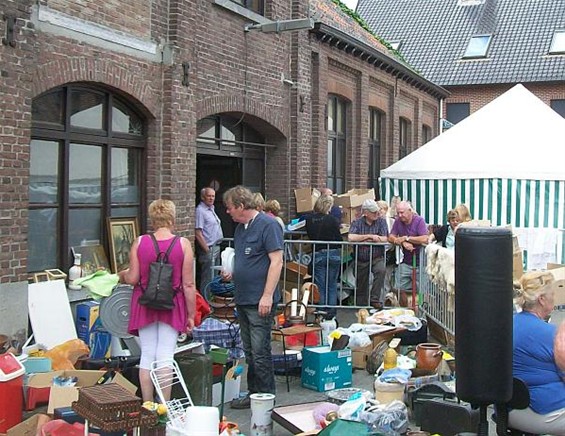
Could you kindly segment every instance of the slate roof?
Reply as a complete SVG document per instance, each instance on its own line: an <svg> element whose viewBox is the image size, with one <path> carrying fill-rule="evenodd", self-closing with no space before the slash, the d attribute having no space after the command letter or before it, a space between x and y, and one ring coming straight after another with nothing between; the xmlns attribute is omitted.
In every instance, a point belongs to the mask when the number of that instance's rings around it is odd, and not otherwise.
<svg viewBox="0 0 565 436"><path fill-rule="evenodd" d="M374 32L389 42L400 41L400 51L404 58L428 79L442 86L451 86L477 84L497 84L527 82L552 82L565 80L565 55L548 55L555 30L565 30L565 0L487 0L482 4L471 6L459 6L457 0L359 0L357 12ZM462 60L471 36L482 34L493 34L486 59Z"/></svg>
<svg viewBox="0 0 565 436"><path fill-rule="evenodd" d="M315 27L311 32L321 41L375 66L421 90L437 98L444 98L450 95L447 91L429 80L416 71L395 53L389 49L369 32L362 27L358 22L343 11L340 6L332 0L311 0L310 5L314 13Z"/></svg>

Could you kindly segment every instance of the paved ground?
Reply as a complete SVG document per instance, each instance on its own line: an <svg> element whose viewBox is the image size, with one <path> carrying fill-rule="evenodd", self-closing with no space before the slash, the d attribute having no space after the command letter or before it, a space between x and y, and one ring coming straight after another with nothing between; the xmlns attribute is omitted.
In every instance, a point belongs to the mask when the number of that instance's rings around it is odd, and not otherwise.
<svg viewBox="0 0 565 436"><path fill-rule="evenodd" d="M301 387L300 377L290 377L290 392L287 392L285 380L284 376L276 376L277 387L276 402L276 407L299 404L310 402L323 401L327 400L326 394ZM245 435L250 436L251 410L237 410L231 409L227 403L224 409L224 414L228 420L238 423L240 429ZM353 387L365 389L373 391L374 376L369 374L364 370L355 370L353 373L353 379L352 383ZM338 318L342 326L347 326L356 321L354 311L345 309L338 312ZM285 436L293 434L282 427L278 424L274 422L273 436ZM496 436L496 430L494 422L489 419L489 436ZM419 430L412 420L410 427L413 430ZM242 391L245 391L245 377L242 380ZM492 410L489 410L488 416L492 416ZM273 346L277 348L278 344L274 342Z"/></svg>

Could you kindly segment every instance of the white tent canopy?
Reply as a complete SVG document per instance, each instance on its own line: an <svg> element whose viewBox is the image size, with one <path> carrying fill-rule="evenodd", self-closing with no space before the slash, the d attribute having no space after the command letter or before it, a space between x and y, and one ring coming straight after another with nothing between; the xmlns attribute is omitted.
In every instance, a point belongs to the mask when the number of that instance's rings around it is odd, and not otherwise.
<svg viewBox="0 0 565 436"><path fill-rule="evenodd" d="M536 235L537 242L524 243L523 247L544 246L543 253L547 253L547 245L557 245L558 258L565 259L564 229L565 225L565 119L521 85L517 85L504 94L393 165L381 171L381 190L383 199L390 202L394 196L411 201L416 211L430 224L445 224L447 211L460 203L467 204L474 219L490 221L495 226L511 224L517 233Z"/></svg>
<svg viewBox="0 0 565 436"><path fill-rule="evenodd" d="M518 84L444 133L389 167L381 171L381 177L389 179L482 179L486 178L548 180L565 180L565 119L531 93L523 85Z"/></svg>

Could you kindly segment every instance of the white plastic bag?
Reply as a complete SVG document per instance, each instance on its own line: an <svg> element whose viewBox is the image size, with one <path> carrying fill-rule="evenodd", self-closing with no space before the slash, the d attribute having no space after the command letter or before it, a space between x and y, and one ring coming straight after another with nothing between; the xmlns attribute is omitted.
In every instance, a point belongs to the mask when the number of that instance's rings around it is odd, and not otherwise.
<svg viewBox="0 0 565 436"><path fill-rule="evenodd" d="M221 268L224 273L229 274L233 273L234 265L234 260L235 252L234 248L230 247L227 247L222 251L221 256Z"/></svg>

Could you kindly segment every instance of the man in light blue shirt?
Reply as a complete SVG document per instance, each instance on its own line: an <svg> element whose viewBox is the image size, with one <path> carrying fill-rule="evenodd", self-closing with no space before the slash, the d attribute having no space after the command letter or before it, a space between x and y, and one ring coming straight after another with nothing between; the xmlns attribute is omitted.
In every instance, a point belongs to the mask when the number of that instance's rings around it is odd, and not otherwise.
<svg viewBox="0 0 565 436"><path fill-rule="evenodd" d="M195 233L197 257L200 268L200 279L197 285L198 289L204 292L207 285L211 282L213 275L212 266L216 264L220 254L220 246L214 244L223 238L223 234L220 220L214 210L215 192L211 187L206 187L201 190L201 201L196 209L195 226Z"/></svg>

